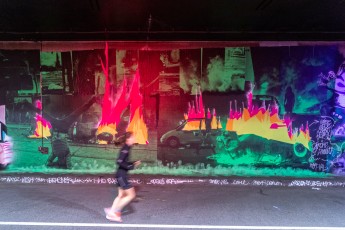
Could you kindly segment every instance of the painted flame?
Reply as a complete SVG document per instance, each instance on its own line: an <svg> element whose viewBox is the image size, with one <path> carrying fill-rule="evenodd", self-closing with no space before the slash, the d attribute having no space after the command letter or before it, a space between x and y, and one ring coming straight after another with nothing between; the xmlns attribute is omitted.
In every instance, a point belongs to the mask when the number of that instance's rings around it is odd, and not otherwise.
<svg viewBox="0 0 345 230"><path fill-rule="evenodd" d="M52 127L49 121L45 120L40 114L36 114L35 121L36 119L36 128L33 135L30 135L27 137L31 138L35 138L50 137L51 135L50 129L52 128Z"/></svg>
<svg viewBox="0 0 345 230"><path fill-rule="evenodd" d="M117 133L116 127L119 123L121 119L121 115L128 105L130 105L130 120L126 131L132 131L136 139L139 144L148 144L148 133L146 125L143 119L142 104L143 99L141 95L139 86L140 82L139 67L137 70L130 89L129 96L127 96L127 82L124 78L121 89L118 95L115 100L113 100L114 96L110 94L109 72L108 59L108 43L106 43L106 47L105 52L106 61L105 66L101 59L102 68L106 79L105 87L105 93L103 99L102 114L102 118L96 133L98 135L104 132L111 133L114 137ZM100 140L97 142L102 143L102 141Z"/></svg>
<svg viewBox="0 0 345 230"><path fill-rule="evenodd" d="M36 127L33 135L29 135L28 138L35 138L50 137L51 135L50 129L52 128L51 123L45 119L44 120L43 116L37 113L36 114L35 118L36 122ZM35 105L39 110L42 110L42 103L40 100L36 100Z"/></svg>
<svg viewBox="0 0 345 230"><path fill-rule="evenodd" d="M287 118L284 120L280 120L277 113L271 113L263 108L250 112L247 108L243 108L243 113L239 116L233 116L227 119L226 130L231 131L235 131L239 135L249 134L253 134L270 140L274 140L286 143L293 144L299 143L306 147L306 148L310 150L310 146L309 144L311 139L310 137L308 125L306 125L306 129L300 128L298 133L293 133L291 120Z"/></svg>
<svg viewBox="0 0 345 230"><path fill-rule="evenodd" d="M221 123L220 122L220 118L217 119L215 109L213 109L212 116L208 107L207 112L207 116L205 119L205 110L203 104L202 94L200 89L199 88L199 93L197 92L195 99L195 103L193 102L188 104L188 113L183 115L186 121L187 119L187 122L183 129L184 130L188 131L197 130L206 130L206 119L211 119L211 129L221 129L222 127ZM201 118L201 122L200 124L200 120Z"/></svg>

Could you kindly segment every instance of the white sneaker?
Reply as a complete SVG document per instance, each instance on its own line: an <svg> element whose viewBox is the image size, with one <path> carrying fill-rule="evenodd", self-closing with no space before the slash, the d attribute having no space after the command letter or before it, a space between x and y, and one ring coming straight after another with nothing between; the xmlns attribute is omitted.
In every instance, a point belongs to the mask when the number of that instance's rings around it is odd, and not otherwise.
<svg viewBox="0 0 345 230"><path fill-rule="evenodd" d="M122 222L122 220L121 215L115 214L109 214L105 216L107 217L106 218L111 221L118 222Z"/></svg>
<svg viewBox="0 0 345 230"><path fill-rule="evenodd" d="M104 211L107 216L109 212L110 214L111 208L112 207L107 207L109 208L104 208Z"/></svg>

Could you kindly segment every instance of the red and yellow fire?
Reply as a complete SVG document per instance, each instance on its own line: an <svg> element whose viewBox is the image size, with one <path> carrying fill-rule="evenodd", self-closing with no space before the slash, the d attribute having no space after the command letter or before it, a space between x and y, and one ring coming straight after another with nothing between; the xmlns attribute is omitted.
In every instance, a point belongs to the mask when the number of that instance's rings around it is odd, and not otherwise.
<svg viewBox="0 0 345 230"><path fill-rule="evenodd" d="M121 115L128 105L130 105L130 117L128 126L126 131L132 131L138 144L148 144L148 133L146 125L143 119L142 106L142 98L139 87L140 81L139 71L137 70L129 92L127 92L127 83L126 79L122 82L122 86L116 98L110 94L109 72L108 57L108 44L106 43L105 55L106 59L106 65L101 61L102 68L105 76L105 93L103 98L102 113L102 118L96 133L98 135L105 132L110 134L114 136L114 138L117 133L117 126L121 119ZM106 144L107 142L101 140L97 141L101 144Z"/></svg>
<svg viewBox="0 0 345 230"><path fill-rule="evenodd" d="M251 134L266 138L266 139L279 141L282 142L292 144L300 143L308 149L310 150L310 145L309 145L311 138L309 132L308 123L305 128L305 130L302 126L299 130L299 132L293 133L292 126L292 121L287 117L283 120L280 119L278 115L278 110L276 105L272 106L270 110L263 107L259 108L252 108L251 97L248 97L248 108L244 108L242 112L235 111L231 109L231 103L230 108L229 117L226 126L226 130L231 131L235 131L238 135Z"/></svg>
<svg viewBox="0 0 345 230"><path fill-rule="evenodd" d="M209 108L207 109L206 119L205 117L205 110L203 105L202 94L200 90L199 89L199 93L197 92L195 99L195 103L193 102L188 104L188 113L183 115L186 121L187 119L187 122L183 129L184 130L188 131L197 130L206 130L206 123L205 119L211 120L211 129L221 129L222 127L221 122L220 124L219 116L217 120L217 118L215 109L213 109L212 115ZM201 120L201 125L200 122L200 118Z"/></svg>
<svg viewBox="0 0 345 230"><path fill-rule="evenodd" d="M299 143L306 147L310 151L310 143L311 139L308 126L308 123L305 128L301 127L298 132L293 133L292 126L292 121L287 117L282 120L279 118L278 111L278 106L274 104L268 108L263 107L259 108L255 108L252 103L252 95L250 92L247 96L248 108L237 110L236 101L235 104L235 110L232 109L232 102L230 102L230 110L226 125L225 130L230 131L235 131L238 135L251 134L266 138L266 139L278 141L291 144ZM184 115L185 120L187 120L187 123L182 130L206 130L205 119L205 112L203 104L201 91L199 95L197 94L195 99L195 103L189 104L188 113ZM216 115L215 109L213 109L212 115L208 108L207 115L207 119L212 119L211 124L211 129L221 129L222 127L220 122ZM201 125L200 123L200 119L202 119Z"/></svg>
<svg viewBox="0 0 345 230"><path fill-rule="evenodd" d="M131 88L129 100L130 98L130 122L127 128L127 131L129 131L133 133L138 144L148 144L148 134L147 127L143 119L142 106L142 97L140 93L139 86L140 81L139 80L139 72L137 69L135 76L135 77Z"/></svg>
<svg viewBox="0 0 345 230"><path fill-rule="evenodd" d="M43 118L43 116L37 113L36 114L35 118L36 122L36 127L34 133L34 134L27 136L30 138L35 138L50 137L51 135L50 129L52 128L51 123ZM39 108L37 109L42 110L42 104L40 100L37 100L36 103L36 108Z"/></svg>

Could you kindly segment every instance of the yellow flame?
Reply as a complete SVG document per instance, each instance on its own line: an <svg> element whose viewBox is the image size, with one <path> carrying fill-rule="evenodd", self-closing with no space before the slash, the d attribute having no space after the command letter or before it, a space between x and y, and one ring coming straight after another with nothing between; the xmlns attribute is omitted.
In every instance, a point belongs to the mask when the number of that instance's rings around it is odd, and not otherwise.
<svg viewBox="0 0 345 230"><path fill-rule="evenodd" d="M201 125L200 127L200 120L193 120L187 121L187 122L184 127L183 130L187 131L196 130L204 130L206 129L205 120L203 119L202 118Z"/></svg>
<svg viewBox="0 0 345 230"><path fill-rule="evenodd" d="M110 123L112 124L100 125L97 130L96 135L98 135L102 133L108 133L112 135L114 140L114 138L117 133L116 128L116 124L114 123ZM108 144L108 142L103 140L97 140L97 143L100 144Z"/></svg>
<svg viewBox="0 0 345 230"><path fill-rule="evenodd" d="M292 133L291 139L288 133L288 129L282 120L280 120L277 114L271 116L267 110L264 114L260 111L254 116L250 117L248 109L244 109L242 116L238 119L228 119L226 126L226 131L235 131L239 135L249 134L253 134L270 140L274 140L286 143L293 144L299 143L303 145L310 150L309 143L311 139L308 132L301 132L297 135ZM275 122L279 126L276 129L270 128Z"/></svg>
<svg viewBox="0 0 345 230"><path fill-rule="evenodd" d="M219 119L216 118L216 116L213 116L211 123L211 129L221 129L222 127L222 126Z"/></svg>
<svg viewBox="0 0 345 230"><path fill-rule="evenodd" d="M98 135L102 133L108 133L113 135L114 137L117 133L116 129L116 125L115 123L111 123L113 124L100 125L97 130L96 135Z"/></svg>
<svg viewBox="0 0 345 230"><path fill-rule="evenodd" d="M36 124L35 134L34 135L30 135L27 137L31 138L35 138L50 137L51 135L49 127L45 126L43 126L41 121L37 121Z"/></svg>
<svg viewBox="0 0 345 230"><path fill-rule="evenodd" d="M109 143L107 141L99 140L98 139L98 144L100 144L105 145Z"/></svg>
<svg viewBox="0 0 345 230"><path fill-rule="evenodd" d="M138 144L147 144L148 142L148 132L147 127L143 119L143 116L140 116L140 108L137 108L133 117L127 129L127 131L129 131L133 133Z"/></svg>
<svg viewBox="0 0 345 230"><path fill-rule="evenodd" d="M205 119L201 119L201 125L200 123L200 119L196 119L198 120L188 120L184 127L183 130L187 131L200 130L206 130L206 126ZM222 126L219 120L214 116L213 117L211 123L211 129L221 129L222 127ZM188 119L188 117L186 118Z"/></svg>

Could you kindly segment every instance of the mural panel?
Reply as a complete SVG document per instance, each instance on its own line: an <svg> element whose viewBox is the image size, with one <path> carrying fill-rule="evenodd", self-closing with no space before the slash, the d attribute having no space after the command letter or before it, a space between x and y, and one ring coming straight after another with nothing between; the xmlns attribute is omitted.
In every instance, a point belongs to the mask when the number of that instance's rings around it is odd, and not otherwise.
<svg viewBox="0 0 345 230"><path fill-rule="evenodd" d="M59 52L19 51L2 51L1 100L1 143L12 142L14 156L5 171L49 171L62 168L70 171L108 173L115 170L114 161L118 148L114 144L125 131L134 131L138 145L134 149L133 157L145 161L141 173L160 173L171 168L173 175L185 170L192 175L193 171L202 171L207 175L218 170L224 175L244 175L261 174L264 169L267 176L280 174L290 176L303 175L324 176L328 173L342 174L345 168L344 144L344 96L345 82L343 47L332 46L266 47L227 47L155 51L145 50L121 50L109 49L106 44L104 50ZM62 154L53 157L53 149L60 149ZM61 149L69 149L68 158ZM29 146L30 154L23 148ZM7 148L7 153L12 151L12 146ZM14 84L17 78L21 84Z"/></svg>

